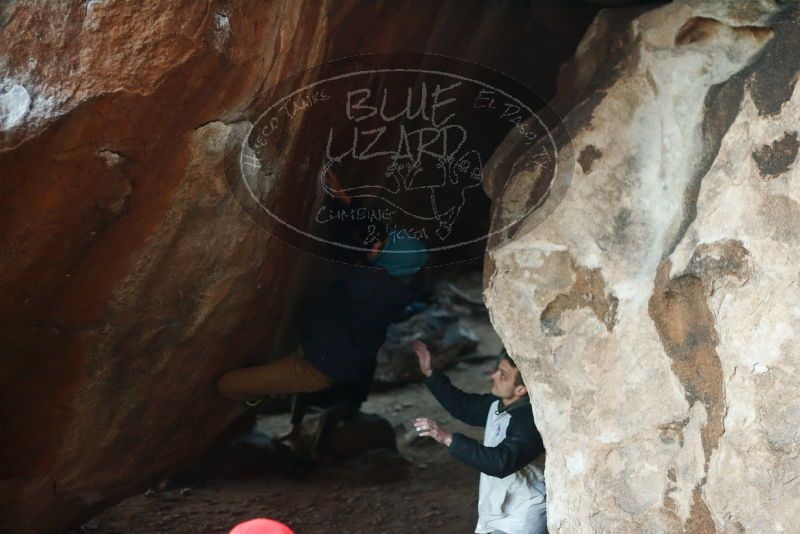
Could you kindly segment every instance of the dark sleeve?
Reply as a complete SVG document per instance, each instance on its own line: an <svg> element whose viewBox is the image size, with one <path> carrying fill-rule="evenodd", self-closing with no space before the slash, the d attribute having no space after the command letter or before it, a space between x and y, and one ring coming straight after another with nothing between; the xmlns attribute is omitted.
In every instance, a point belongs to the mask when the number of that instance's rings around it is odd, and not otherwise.
<svg viewBox="0 0 800 534"><path fill-rule="evenodd" d="M384 225L380 222L370 218L370 210L364 206L356 199L352 199L349 205L337 198L330 203L330 210L341 212L348 214L348 218L341 220L337 220L332 231L338 237L348 244L360 246L368 246L363 242L369 237L380 237L381 232L385 230Z"/></svg>
<svg viewBox="0 0 800 534"><path fill-rule="evenodd" d="M448 377L438 370L434 370L431 376L424 379L425 384L440 404L455 418L467 424L474 426L485 426L488 412L492 404L498 398L490 394L468 394L453 386Z"/></svg>
<svg viewBox="0 0 800 534"><path fill-rule="evenodd" d="M487 447L472 439L459 433L454 433L452 442L448 449L453 456L464 463L488 475L500 478L506 477L528 464L545 451L541 436L535 427L532 419L525 418L516 420L512 418L507 429L506 437L501 443L494 447Z"/></svg>
<svg viewBox="0 0 800 534"><path fill-rule="evenodd" d="M366 260L366 251L377 239L381 239L385 229L381 223L371 220L367 216L368 210L359 203L357 199L352 199L349 205L345 204L341 199L335 198L329 204L329 210L349 214L347 219L331 221L328 237L332 243L329 247L332 259L349 264L356 264ZM346 245L345 247L336 245L336 243Z"/></svg>
<svg viewBox="0 0 800 534"><path fill-rule="evenodd" d="M360 246L359 240L361 229L360 225L351 220L341 220L337 219L331 221L328 230L328 239L332 242L329 246L331 258L339 262L343 262L349 264L355 262L360 255L364 255L359 251L355 250L339 245L356 246ZM347 205L339 199L335 198L329 203L328 207L332 212L345 213L350 213L352 207Z"/></svg>

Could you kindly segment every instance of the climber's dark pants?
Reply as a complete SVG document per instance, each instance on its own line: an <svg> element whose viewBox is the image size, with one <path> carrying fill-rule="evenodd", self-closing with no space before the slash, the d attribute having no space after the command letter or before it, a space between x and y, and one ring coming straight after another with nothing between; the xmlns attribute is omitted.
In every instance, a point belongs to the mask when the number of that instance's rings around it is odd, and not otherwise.
<svg viewBox="0 0 800 534"><path fill-rule="evenodd" d="M224 396L234 400L255 400L271 394L282 394L318 391L331 386L331 380L306 360L303 355L302 350L299 346L294 352L266 364L242 368L226 372L220 378L217 384L218 389Z"/></svg>

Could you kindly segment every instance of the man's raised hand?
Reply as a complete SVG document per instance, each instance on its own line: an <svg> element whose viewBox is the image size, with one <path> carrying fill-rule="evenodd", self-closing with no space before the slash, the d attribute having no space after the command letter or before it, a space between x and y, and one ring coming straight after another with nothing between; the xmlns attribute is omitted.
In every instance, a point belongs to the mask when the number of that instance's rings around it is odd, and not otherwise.
<svg viewBox="0 0 800 534"><path fill-rule="evenodd" d="M421 372L427 377L430 377L432 373L431 360L431 355L426 345L422 341L416 340L411 344L411 348L417 356Z"/></svg>
<svg viewBox="0 0 800 534"><path fill-rule="evenodd" d="M436 422L428 418L416 418L414 425L420 436L428 436L449 447L452 442L452 434L439 426Z"/></svg>
<svg viewBox="0 0 800 534"><path fill-rule="evenodd" d="M344 190L338 178L332 169L328 168L325 173L324 178L329 190L338 198L343 201L346 205L350 205L351 199Z"/></svg>

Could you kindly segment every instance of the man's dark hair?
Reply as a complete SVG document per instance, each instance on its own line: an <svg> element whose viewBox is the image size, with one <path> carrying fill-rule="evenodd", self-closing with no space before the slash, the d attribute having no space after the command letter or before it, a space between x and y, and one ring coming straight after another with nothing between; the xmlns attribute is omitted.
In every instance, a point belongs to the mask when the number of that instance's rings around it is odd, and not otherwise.
<svg viewBox="0 0 800 534"><path fill-rule="evenodd" d="M500 354L501 358L506 360L513 368L518 369L516 364L510 356L505 348L503 348ZM525 386L522 376L520 371L518 370L515 380L514 385L517 386Z"/></svg>

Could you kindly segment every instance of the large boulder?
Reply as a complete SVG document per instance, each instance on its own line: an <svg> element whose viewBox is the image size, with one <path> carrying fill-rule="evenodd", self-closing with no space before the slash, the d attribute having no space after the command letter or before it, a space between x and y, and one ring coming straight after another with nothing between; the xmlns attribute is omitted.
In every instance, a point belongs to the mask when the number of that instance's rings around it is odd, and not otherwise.
<svg viewBox="0 0 800 534"><path fill-rule="evenodd" d="M507 142L496 154L487 188L495 197L493 228L501 228L529 205L541 206L491 242L486 260L485 296L494 326L522 370L547 450L548 522L551 533L612 532L791 532L800 524L800 362L798 253L800 242L800 163L797 158L800 117L800 12L795 2L682 0L648 11L601 11L580 45L575 60L563 69L556 105L567 113L555 136L561 142L557 166L512 165L531 152Z"/></svg>
<svg viewBox="0 0 800 534"><path fill-rule="evenodd" d="M0 289L1 433L0 531L51 531L80 522L99 509L141 489L172 466L198 455L240 409L219 397L213 384L222 371L271 357L283 348L298 299L306 294L320 263L268 235L242 211L224 180L225 142L246 130L266 89L280 80L326 60L370 52L414 51L453 55L499 68L549 95L559 62L568 56L597 8L563 7L560 1L491 4L347 1L334 3L195 0L164 2L18 0L0 3ZM292 172L280 172L264 194L276 202L291 202L293 215L308 219L316 198ZM289 134L280 152L284 170L301 167L303 144ZM547 54L535 54L546 43Z"/></svg>

